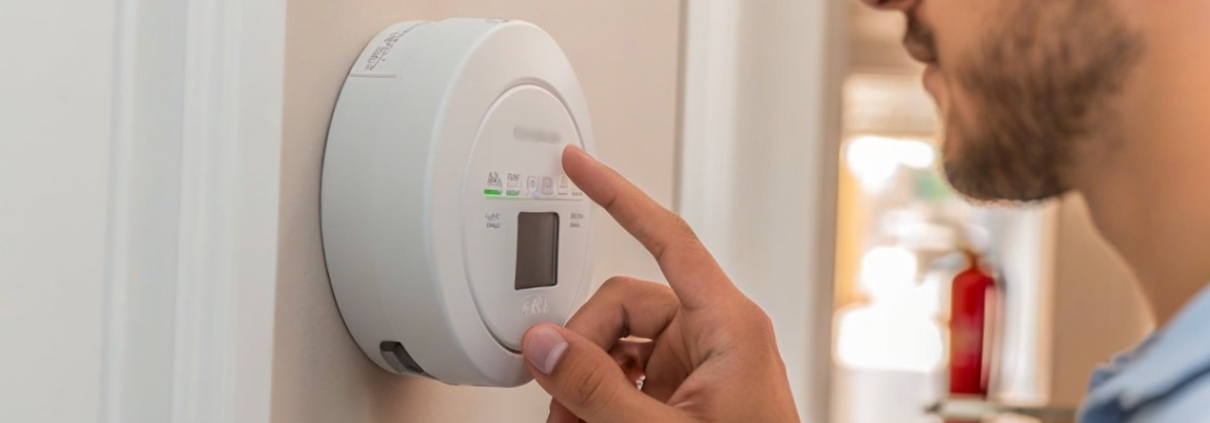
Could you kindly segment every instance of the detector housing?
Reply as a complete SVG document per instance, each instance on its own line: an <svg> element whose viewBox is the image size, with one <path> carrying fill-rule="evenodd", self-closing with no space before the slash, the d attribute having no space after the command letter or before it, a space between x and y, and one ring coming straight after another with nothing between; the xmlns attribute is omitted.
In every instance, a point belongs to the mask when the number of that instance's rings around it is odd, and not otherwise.
<svg viewBox="0 0 1210 423"><path fill-rule="evenodd" d="M329 130L323 166L321 212L323 243L331 284L340 312L355 342L374 363L392 373L423 376L458 385L518 386L531 380L520 353L522 335L530 326L545 322L563 324L588 293L592 259L592 204L563 173L560 157L564 146L576 145L592 153L592 134L587 104L571 65L553 38L534 25L522 21L493 19L451 19L438 22L411 21L392 25L377 35L357 58L342 88Z"/></svg>

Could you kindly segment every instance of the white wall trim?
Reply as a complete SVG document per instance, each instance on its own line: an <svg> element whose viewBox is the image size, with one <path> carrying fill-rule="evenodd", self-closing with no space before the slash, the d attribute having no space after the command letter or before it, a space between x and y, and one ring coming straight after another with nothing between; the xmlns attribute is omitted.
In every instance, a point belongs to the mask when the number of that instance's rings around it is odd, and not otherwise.
<svg viewBox="0 0 1210 423"><path fill-rule="evenodd" d="M1041 238L1038 243L1039 248L1037 254L1041 257L1038 268L1038 312L1035 323L1037 332L1037 337L1040 341L1036 344L1037 352L1034 371L1036 375L1034 397L1043 403L1051 399L1053 383L1052 377L1054 373L1053 364L1054 358L1053 337L1054 329L1053 325L1055 312L1054 306L1055 286L1057 284L1056 259L1058 252L1058 227L1060 219L1059 204L1055 203L1042 210L1038 229L1041 234Z"/></svg>
<svg viewBox="0 0 1210 423"><path fill-rule="evenodd" d="M1000 262L995 264L1008 288L1005 313L1013 317L1004 323L1000 351L999 380L995 388L1000 400L1025 404L1045 404L1050 398L1053 352L1052 342L1054 307L1055 262L1059 219L1059 203L1053 202L1041 207L997 211L1002 217L1003 226L995 235L998 240L995 250Z"/></svg>
<svg viewBox="0 0 1210 423"><path fill-rule="evenodd" d="M285 0L119 0L116 24L114 99L106 281L106 314L100 420L108 422L265 422L269 421L276 263L285 18Z"/></svg>
<svg viewBox="0 0 1210 423"><path fill-rule="evenodd" d="M175 308L179 201L179 178L182 94L179 81L183 73L183 38L176 29L184 26L182 3L127 0L116 2L115 26L110 167L105 280L105 316L101 390L101 422L167 421L171 409L174 314Z"/></svg>
<svg viewBox="0 0 1210 423"><path fill-rule="evenodd" d="M727 226L731 216L732 182L728 179L733 176L736 132L739 59L739 3L731 1L687 2L683 5L682 84L680 135L676 197L674 203L682 217L698 228L697 233L720 261L732 257L728 249L732 246Z"/></svg>
<svg viewBox="0 0 1210 423"><path fill-rule="evenodd" d="M803 421L819 423L828 421L835 208L840 136L840 89L845 63L847 2L825 1L757 2L732 1L686 2L684 75L678 210L698 233L743 291L761 305L774 321L780 347Z"/></svg>

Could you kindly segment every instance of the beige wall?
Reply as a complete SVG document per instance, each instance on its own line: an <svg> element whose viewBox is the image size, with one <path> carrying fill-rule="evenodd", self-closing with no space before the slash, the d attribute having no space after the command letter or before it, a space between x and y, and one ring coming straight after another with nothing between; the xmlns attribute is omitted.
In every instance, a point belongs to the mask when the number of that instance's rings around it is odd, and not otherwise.
<svg viewBox="0 0 1210 423"><path fill-rule="evenodd" d="M1064 199L1059 208L1059 221L1057 225L1052 345L1051 403L1074 406L1083 398L1090 374L1096 366L1141 340L1152 326L1149 314L1135 285L1135 279L1125 264L1098 234L1089 216L1087 207L1081 197L1074 195Z"/></svg>
<svg viewBox="0 0 1210 423"><path fill-rule="evenodd" d="M372 365L354 345L338 315L328 283L319 237L318 194L321 161L326 131L337 93L354 57L377 31L395 21L461 16L522 18L542 26L562 44L581 79L592 113L599 156L616 167L666 205L673 199L679 39L680 1L670 0L622 0L590 2L547 0L289 0L288 10L280 237L273 390L273 420L280 423L319 422L533 422L545 419L547 398L534 383L515 390L453 387L434 382L393 376ZM598 219L596 281L616 273L658 278L658 270L636 243L608 219Z"/></svg>

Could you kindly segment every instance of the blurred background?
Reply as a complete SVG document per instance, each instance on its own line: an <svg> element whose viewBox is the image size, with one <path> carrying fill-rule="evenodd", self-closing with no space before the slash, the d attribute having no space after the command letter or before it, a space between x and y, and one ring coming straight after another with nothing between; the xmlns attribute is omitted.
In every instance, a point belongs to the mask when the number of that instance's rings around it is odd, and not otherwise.
<svg viewBox="0 0 1210 423"><path fill-rule="evenodd" d="M1055 203L1018 208L987 207L966 203L947 186L938 166L941 129L932 101L920 87L921 66L909 58L902 49L903 17L874 11L855 3L848 8L848 65L843 84L843 128L837 206L832 421L842 423L942 421L923 412L923 406L954 396L953 379L971 375L957 363L973 350L983 353L982 391L991 403L1073 409L1082 397L1089 372L1097 363L1137 341L1152 325L1133 291L1130 273L1097 237L1077 195ZM972 265L993 282L983 317L970 315L972 293L969 278ZM971 319L984 325L983 344L962 345ZM1015 416L1002 421L1036 421Z"/></svg>
<svg viewBox="0 0 1210 423"><path fill-rule="evenodd" d="M942 128L919 81L921 70L902 50L903 17L871 11L852 0L258 0L44 0L0 5L0 47L12 61L0 64L0 202L0 285L0 338L7 344L40 348L0 348L0 421L533 422L546 418L549 397L534 383L514 390L461 387L387 374L368 361L349 336L332 297L319 234L319 181L327 130L338 92L352 63L374 34L394 22L467 17L523 19L541 26L557 40L573 65L589 102L599 157L690 223L739 287L771 316L802 419L810 423L893 423L1030 420L1029 414L1071 415L1096 364L1138 341L1152 327L1126 268L1096 235L1079 196L1025 208L971 206L950 190L939 170ZM595 220L596 282L620 273L662 282L660 271L640 245L611 220ZM951 414L962 404L977 416ZM1016 415L994 412L999 407L1015 407Z"/></svg>

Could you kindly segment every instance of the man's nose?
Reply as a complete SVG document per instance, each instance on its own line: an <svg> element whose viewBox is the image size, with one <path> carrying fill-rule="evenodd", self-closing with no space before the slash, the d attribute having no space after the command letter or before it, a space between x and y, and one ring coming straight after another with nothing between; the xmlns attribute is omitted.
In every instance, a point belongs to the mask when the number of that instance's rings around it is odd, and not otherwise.
<svg viewBox="0 0 1210 423"><path fill-rule="evenodd" d="M913 8L920 0L861 0L867 5L878 9L885 10L901 11L905 12Z"/></svg>

